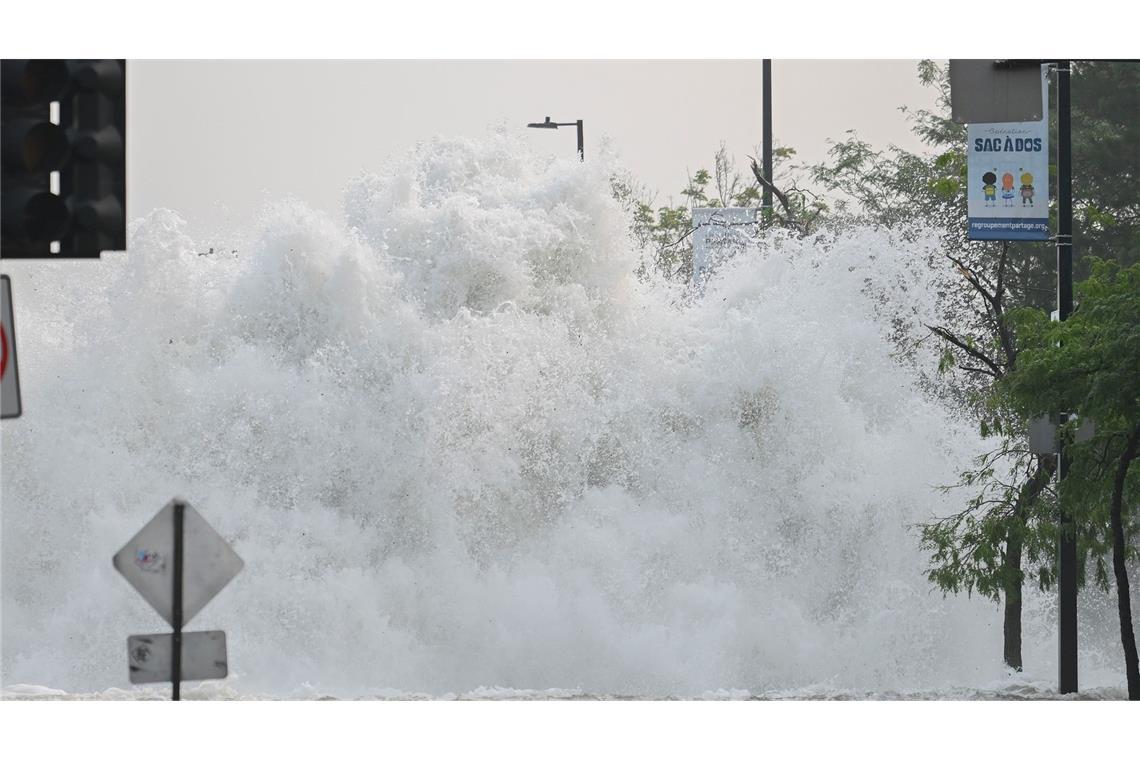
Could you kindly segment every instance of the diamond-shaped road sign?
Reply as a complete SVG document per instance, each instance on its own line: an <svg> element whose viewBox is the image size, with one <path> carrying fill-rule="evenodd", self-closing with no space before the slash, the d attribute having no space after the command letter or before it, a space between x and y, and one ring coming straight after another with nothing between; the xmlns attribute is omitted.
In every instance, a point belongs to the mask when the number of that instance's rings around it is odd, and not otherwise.
<svg viewBox="0 0 1140 760"><path fill-rule="evenodd" d="M179 500L172 500L113 557L114 566L169 624L175 625L173 611L173 565L175 505ZM187 623L243 568L243 562L220 535L189 504L184 504L183 545L182 556L183 560L182 625Z"/></svg>
<svg viewBox="0 0 1140 760"><path fill-rule="evenodd" d="M5 418L19 417L21 413L21 404L16 354L15 333L14 328L10 278L3 274L0 278L0 417Z"/></svg>
<svg viewBox="0 0 1140 760"><path fill-rule="evenodd" d="M226 654L226 639L224 631L201 631L182 633L181 664L181 680L188 681L226 678L228 673ZM132 635L128 639L129 677L131 683L151 683L169 681L171 676L173 634Z"/></svg>

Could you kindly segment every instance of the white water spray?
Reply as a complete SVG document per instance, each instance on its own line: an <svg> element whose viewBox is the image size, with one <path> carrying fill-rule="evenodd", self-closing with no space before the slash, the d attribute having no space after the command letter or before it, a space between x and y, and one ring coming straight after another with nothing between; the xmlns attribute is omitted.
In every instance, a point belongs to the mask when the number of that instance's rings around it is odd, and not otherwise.
<svg viewBox="0 0 1140 760"><path fill-rule="evenodd" d="M125 636L164 630L161 621L112 569L109 557L173 495L185 497L235 546L247 569L188 626L228 630L232 688L253 692L358 694L466 692L483 686L603 694L695 696L711 690L926 690L987 685L1002 681L1000 611L989 602L943 597L926 582L913 524L959 508L959 497L938 492L982 445L975 434L920 391L886 335L898 319L916 331L933 318L924 245L867 231L828 242L778 239L724 267L699 301L661 282L641 282L622 211L609 196L606 162L543 161L504 135L480 141L436 140L349 188L345 226L295 204L269 208L248 242L203 256L174 212L155 212L132 227L130 251L98 263L14 265L25 415L3 429L3 681L86 691L126 685ZM1050 680L1055 663L1048 598L1029 594L1025 656L1032 676ZM1106 643L1103 666L1118 670Z"/></svg>

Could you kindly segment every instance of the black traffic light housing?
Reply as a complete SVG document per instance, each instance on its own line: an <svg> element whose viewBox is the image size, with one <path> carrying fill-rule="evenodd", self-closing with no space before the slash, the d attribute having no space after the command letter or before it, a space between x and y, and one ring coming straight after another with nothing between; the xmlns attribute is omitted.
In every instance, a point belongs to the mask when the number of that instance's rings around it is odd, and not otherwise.
<svg viewBox="0 0 1140 760"><path fill-rule="evenodd" d="M2 192L0 258L96 258L105 250L126 250L125 82L126 68L125 60L78 60L36 59L32 60L3 60L0 93L0 121L2 125ZM58 172L58 194L52 192L52 172ZM52 123L52 103L58 103L58 124ZM52 243L58 243L58 253L52 253Z"/></svg>

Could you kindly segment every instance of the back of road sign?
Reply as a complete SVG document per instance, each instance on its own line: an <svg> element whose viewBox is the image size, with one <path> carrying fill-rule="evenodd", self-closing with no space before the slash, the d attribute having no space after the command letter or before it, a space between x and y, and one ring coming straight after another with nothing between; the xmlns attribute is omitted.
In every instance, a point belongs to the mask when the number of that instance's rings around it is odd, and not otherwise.
<svg viewBox="0 0 1140 760"><path fill-rule="evenodd" d="M949 65L953 121L962 124L1040 121L1042 117L1041 79L1040 65L1018 65L1011 67L995 67L995 60L951 59Z"/></svg>
<svg viewBox="0 0 1140 760"><path fill-rule="evenodd" d="M169 624L173 625L173 545L175 501L171 501L113 557L114 566ZM241 569L244 563L220 535L187 503L184 508L182 623L188 623Z"/></svg>
<svg viewBox="0 0 1140 760"><path fill-rule="evenodd" d="M1030 421L1028 438L1030 452L1036 454L1055 454L1057 450L1056 436L1057 432L1057 425L1050 419L1049 415L1043 415Z"/></svg>
<svg viewBox="0 0 1140 760"><path fill-rule="evenodd" d="M21 416L21 404L16 357L16 350L11 293L11 283L8 275L1 275L0 280L0 336L0 418L11 418Z"/></svg>
<svg viewBox="0 0 1140 760"><path fill-rule="evenodd" d="M225 632L220 631L183 632L181 658L181 681L188 681L226 678L228 673ZM171 680L172 650L172 634L135 635L128 638L129 677L131 683L153 683Z"/></svg>

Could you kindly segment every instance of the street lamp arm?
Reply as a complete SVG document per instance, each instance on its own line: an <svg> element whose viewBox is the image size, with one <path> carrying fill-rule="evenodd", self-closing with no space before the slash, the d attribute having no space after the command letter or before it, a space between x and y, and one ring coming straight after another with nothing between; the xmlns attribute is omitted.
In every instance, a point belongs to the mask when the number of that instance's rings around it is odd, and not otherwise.
<svg viewBox="0 0 1140 760"><path fill-rule="evenodd" d="M559 127L576 127L577 133L577 150L580 160L584 160L584 153L583 120L578 120L574 122L553 122L548 115L542 123L528 123L527 127L532 128L555 129Z"/></svg>

